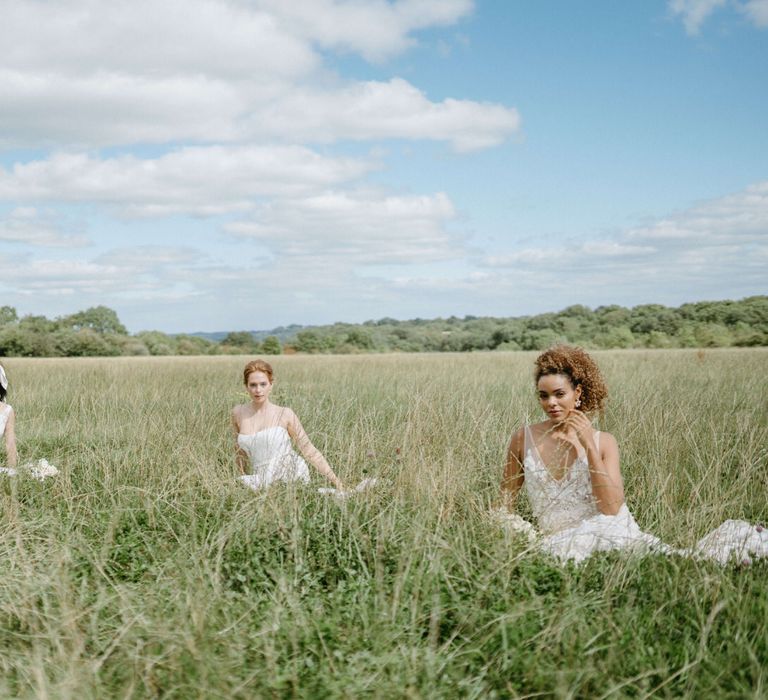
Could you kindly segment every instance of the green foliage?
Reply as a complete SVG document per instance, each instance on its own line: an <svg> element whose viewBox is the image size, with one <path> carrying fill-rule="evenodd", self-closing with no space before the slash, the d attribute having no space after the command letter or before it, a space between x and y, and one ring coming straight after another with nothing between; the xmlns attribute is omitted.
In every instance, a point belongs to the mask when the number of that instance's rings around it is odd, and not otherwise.
<svg viewBox="0 0 768 700"><path fill-rule="evenodd" d="M235 331L227 334L221 342L222 346L227 346L240 352L243 353L253 352L258 349L258 344L251 333L247 331Z"/></svg>
<svg viewBox="0 0 768 700"><path fill-rule="evenodd" d="M14 323L18 320L17 313L16 309L10 306L2 306L0 309L0 327L10 323Z"/></svg>
<svg viewBox="0 0 768 700"><path fill-rule="evenodd" d="M268 355L278 355L282 354L282 345L280 341L277 337L272 335L265 338L261 344L261 353Z"/></svg>
<svg viewBox="0 0 768 700"><path fill-rule="evenodd" d="M340 323L324 326L307 327L287 326L268 332L234 331L225 335L219 343L194 335L170 335L157 331L145 331L129 337L114 311L102 305L55 320L31 315L18 319L14 307L0 307L0 356L62 356L251 354L280 355L284 345L292 351L309 354L351 354L381 352L463 352L497 350L542 350L560 341L577 344L590 349L755 347L768 345L768 296L752 296L739 301L696 302L671 309L659 304L645 304L630 308L614 305L597 307L594 311L583 305L572 305L561 311L516 318L477 317L472 316L400 321L388 318L358 324Z"/></svg>
<svg viewBox="0 0 768 700"><path fill-rule="evenodd" d="M768 344L768 297L750 297L739 301L705 302L684 305L676 309L657 304L640 305L630 309L615 305L598 307L593 311L582 305L573 305L559 312L519 318L503 318L466 316L462 319L455 316L446 319L398 321L390 318L366 322L358 326L338 323L332 325L304 328L288 341L299 352L315 354L384 351L417 352L461 352L481 350L541 350L559 342L574 343L590 349L642 348L728 347L733 345L752 347Z"/></svg>
<svg viewBox="0 0 768 700"><path fill-rule="evenodd" d="M766 683L768 597L764 594L768 563L726 567L686 558L615 553L594 556L582 566L562 566L503 533L486 512L497 491L509 433L536 410L531 374L532 353L491 353L468 355L364 355L273 358L282 402L296 410L310 435L348 485L367 475L383 478L379 488L340 502L316 493L323 480L313 473L311 485L252 493L236 484L228 411L241 397L241 357L50 360L13 360L14 403L21 461L45 456L61 470L58 478L39 483L26 478L1 481L0 578L0 698L269 698L760 697ZM640 525L674 545L687 546L726 518L763 519L768 507L764 478L768 423L768 388L764 370L768 349L596 352L612 393L603 427L618 437L628 501ZM463 327L462 318L441 327Z"/></svg>
<svg viewBox="0 0 768 700"><path fill-rule="evenodd" d="M120 321L115 311L103 305L101 306L93 307L62 318L58 321L58 325L63 328L70 328L76 331L84 329L88 329L101 334L110 334L127 335L127 330Z"/></svg>

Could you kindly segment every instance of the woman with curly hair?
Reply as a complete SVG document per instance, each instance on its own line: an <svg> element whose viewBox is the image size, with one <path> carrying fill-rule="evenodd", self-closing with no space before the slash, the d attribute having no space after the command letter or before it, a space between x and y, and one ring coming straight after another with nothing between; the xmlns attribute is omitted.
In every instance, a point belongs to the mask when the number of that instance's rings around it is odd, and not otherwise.
<svg viewBox="0 0 768 700"><path fill-rule="evenodd" d="M541 548L563 560L581 561L595 551L625 548L708 557L724 563L734 556L741 562L751 554L768 557L768 531L743 521L728 520L689 550L674 549L639 528L625 502L617 442L612 434L594 429L589 416L602 411L607 397L607 390L599 369L590 355L580 348L562 345L551 348L537 357L534 374L539 402L547 418L539 423L522 426L511 438L501 485L502 517L507 524L536 538L535 530L518 516L510 514L520 491L524 486L542 536L538 541Z"/></svg>

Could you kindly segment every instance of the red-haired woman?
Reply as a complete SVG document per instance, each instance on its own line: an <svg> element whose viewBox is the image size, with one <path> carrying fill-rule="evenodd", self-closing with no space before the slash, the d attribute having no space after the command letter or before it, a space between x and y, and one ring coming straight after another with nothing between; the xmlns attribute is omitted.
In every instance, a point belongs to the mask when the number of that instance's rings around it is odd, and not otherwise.
<svg viewBox="0 0 768 700"><path fill-rule="evenodd" d="M293 450L292 440L309 463L342 493L343 485L322 454L311 442L295 413L289 408L273 404L269 399L273 384L273 370L270 364L262 360L255 360L246 365L243 372L243 380L251 399L249 403L236 406L231 415L236 444L236 461L241 473L240 480L255 491L276 482L309 482L309 471L306 461Z"/></svg>

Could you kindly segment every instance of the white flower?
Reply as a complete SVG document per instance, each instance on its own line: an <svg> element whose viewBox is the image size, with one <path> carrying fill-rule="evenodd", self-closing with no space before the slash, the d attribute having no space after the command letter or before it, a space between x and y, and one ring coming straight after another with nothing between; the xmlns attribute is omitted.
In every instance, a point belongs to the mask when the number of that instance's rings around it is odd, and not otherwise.
<svg viewBox="0 0 768 700"><path fill-rule="evenodd" d="M502 508L491 510L491 517L498 522L507 532L525 535L530 542L534 542L538 536L535 527L516 513L510 513Z"/></svg>
<svg viewBox="0 0 768 700"><path fill-rule="evenodd" d="M36 462L29 462L23 465L23 468L26 469L31 477L39 480L43 480L48 477L57 475L59 471L55 466L50 464L45 458L39 460Z"/></svg>

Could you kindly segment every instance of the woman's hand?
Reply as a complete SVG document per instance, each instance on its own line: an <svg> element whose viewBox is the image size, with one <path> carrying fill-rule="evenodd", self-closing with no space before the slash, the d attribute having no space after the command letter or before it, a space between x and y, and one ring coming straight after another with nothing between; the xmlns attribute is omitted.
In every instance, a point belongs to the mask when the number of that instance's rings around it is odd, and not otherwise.
<svg viewBox="0 0 768 700"><path fill-rule="evenodd" d="M582 446L586 449L594 445L593 435L594 431L592 424L588 417L583 412L574 409L569 413L564 422L566 428L575 432L577 438Z"/></svg>

